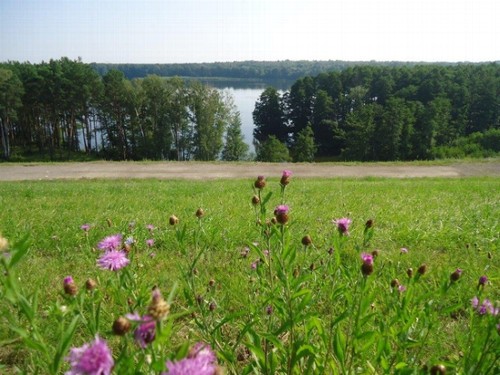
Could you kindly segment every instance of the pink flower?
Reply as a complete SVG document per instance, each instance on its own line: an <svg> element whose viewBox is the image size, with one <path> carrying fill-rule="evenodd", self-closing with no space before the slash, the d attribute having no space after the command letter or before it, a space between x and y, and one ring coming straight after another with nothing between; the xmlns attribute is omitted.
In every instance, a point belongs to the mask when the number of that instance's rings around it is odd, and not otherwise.
<svg viewBox="0 0 500 375"><path fill-rule="evenodd" d="M154 239L148 239L146 240L146 244L148 247L152 247L154 244Z"/></svg>
<svg viewBox="0 0 500 375"><path fill-rule="evenodd" d="M151 232L155 229L154 225L150 224L148 224L147 226L146 224L146 228Z"/></svg>
<svg viewBox="0 0 500 375"><path fill-rule="evenodd" d="M80 227L83 231L87 232L89 231L91 227L90 224L84 224Z"/></svg>
<svg viewBox="0 0 500 375"><path fill-rule="evenodd" d="M126 317L128 320L140 323L134 332L134 337L137 344L142 348L146 348L149 343L153 342L156 336L156 323L154 319L148 315L144 315L142 318L139 314L135 313L133 314L127 314Z"/></svg>
<svg viewBox="0 0 500 375"><path fill-rule="evenodd" d="M408 253L408 249L404 247L403 247L401 248L400 249L400 254L404 254Z"/></svg>
<svg viewBox="0 0 500 375"><path fill-rule="evenodd" d="M361 256L361 258L364 264L371 265L373 265L373 258L372 254L368 253L362 253Z"/></svg>
<svg viewBox="0 0 500 375"><path fill-rule="evenodd" d="M398 292L401 293L405 292L406 291L406 287L403 285L399 285L398 288Z"/></svg>
<svg viewBox="0 0 500 375"><path fill-rule="evenodd" d="M96 337L95 341L89 344L85 344L81 347L77 348L72 348L69 355L66 359L71 364L71 369L64 374L69 375L110 375L113 368L114 363L111 351L107 345L106 341Z"/></svg>
<svg viewBox="0 0 500 375"><path fill-rule="evenodd" d="M290 170L283 170L282 175L282 177L288 178L291 177L292 173Z"/></svg>
<svg viewBox="0 0 500 375"><path fill-rule="evenodd" d="M287 215L289 210L289 206L285 205L279 205L275 208L274 213L276 215Z"/></svg>
<svg viewBox="0 0 500 375"><path fill-rule="evenodd" d="M181 360L175 362L167 361L166 364L168 372L161 374L164 375L214 375L216 370L217 362L215 354L211 349L209 345L202 343L197 343L190 351L187 357Z"/></svg>
<svg viewBox="0 0 500 375"><path fill-rule="evenodd" d="M73 284L74 282L74 278L73 280L72 276L68 276L64 278L63 283L65 285Z"/></svg>
<svg viewBox="0 0 500 375"><path fill-rule="evenodd" d="M127 257L126 252L122 251L111 250L104 253L97 261L98 266L102 269L107 269L113 271L115 271L125 267L131 262Z"/></svg>
<svg viewBox="0 0 500 375"><path fill-rule="evenodd" d="M336 224L338 230L340 234L348 236L349 234L349 227L352 222L351 219L347 218L343 218L332 221Z"/></svg>
<svg viewBox="0 0 500 375"><path fill-rule="evenodd" d="M120 234L116 234L104 238L100 243L99 241L98 247L99 249L107 251L113 250L117 250L121 249L122 235Z"/></svg>

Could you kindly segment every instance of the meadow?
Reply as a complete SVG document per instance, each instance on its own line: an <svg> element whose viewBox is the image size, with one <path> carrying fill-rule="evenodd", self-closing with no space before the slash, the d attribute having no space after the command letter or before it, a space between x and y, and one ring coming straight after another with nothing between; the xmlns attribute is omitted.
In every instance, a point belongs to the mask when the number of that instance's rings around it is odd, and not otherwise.
<svg viewBox="0 0 500 375"><path fill-rule="evenodd" d="M500 372L500 253L500 179L492 177L393 179L374 178L344 179L303 179L285 174L266 178L199 181L163 180L104 180L0 182L0 240L2 273L0 287L0 373L82 374L86 373L147 374L413 374L442 373L495 374ZM88 361L90 355L101 360Z"/></svg>

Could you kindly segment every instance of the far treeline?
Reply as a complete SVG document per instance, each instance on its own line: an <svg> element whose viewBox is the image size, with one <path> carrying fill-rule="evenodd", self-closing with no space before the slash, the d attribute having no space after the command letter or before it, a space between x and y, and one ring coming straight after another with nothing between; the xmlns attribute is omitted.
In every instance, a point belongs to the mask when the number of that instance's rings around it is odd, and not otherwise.
<svg viewBox="0 0 500 375"><path fill-rule="evenodd" d="M257 160L267 161L374 160L408 160L452 157L496 155L500 150L500 71L498 63L472 64L365 64L299 77L285 93L271 86L264 90L257 102L253 114L255 126L254 139ZM149 75L144 78L129 78L116 66L98 73L95 65L64 58L38 64L12 62L0 64L0 136L4 158L18 160L28 157L71 158L81 154L91 157L114 159L191 160L239 160L248 158L248 146L243 142L240 117L231 99L213 88L195 81Z"/></svg>

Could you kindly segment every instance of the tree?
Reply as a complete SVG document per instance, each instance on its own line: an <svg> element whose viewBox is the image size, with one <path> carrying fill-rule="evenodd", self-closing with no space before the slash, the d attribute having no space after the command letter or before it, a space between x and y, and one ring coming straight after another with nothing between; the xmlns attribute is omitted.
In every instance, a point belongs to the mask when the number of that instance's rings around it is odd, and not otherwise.
<svg viewBox="0 0 500 375"><path fill-rule="evenodd" d="M278 140L283 143L288 141L288 129L286 125L282 99L278 91L272 87L268 87L262 93L256 103L253 113L253 117L255 128L253 132L254 139L257 150L259 145L266 141L270 136L274 136Z"/></svg>
<svg viewBox="0 0 500 375"><path fill-rule="evenodd" d="M257 151L257 161L268 162L287 162L291 160L290 156L289 151L285 144L281 142L272 134L268 139L261 144Z"/></svg>
<svg viewBox="0 0 500 375"><path fill-rule="evenodd" d="M10 138L11 136L11 123L17 119L17 111L21 106L21 96L23 93L23 89L21 81L19 79L11 70L0 67L0 138L2 143L3 157L5 159L9 159L11 154Z"/></svg>
<svg viewBox="0 0 500 375"><path fill-rule="evenodd" d="M292 149L293 160L296 162L313 162L316 152L317 148L314 141L314 134L310 124L298 133L295 139L294 145Z"/></svg>
<svg viewBox="0 0 500 375"><path fill-rule="evenodd" d="M249 147L244 141L244 137L241 130L241 121L240 117L239 112L233 114L226 132L225 143L224 148L222 152L222 159L226 161L236 161L245 159L248 153Z"/></svg>

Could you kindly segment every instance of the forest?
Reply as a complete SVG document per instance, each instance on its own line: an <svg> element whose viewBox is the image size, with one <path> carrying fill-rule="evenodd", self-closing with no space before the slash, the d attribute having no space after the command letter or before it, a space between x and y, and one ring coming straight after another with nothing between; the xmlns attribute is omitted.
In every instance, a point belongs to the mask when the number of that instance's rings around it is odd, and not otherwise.
<svg viewBox="0 0 500 375"><path fill-rule="evenodd" d="M380 160L408 160L471 156L491 156L500 152L500 71L498 63L470 64L348 64L316 73L322 62L287 62L275 64L275 72L282 70L282 76L295 79L289 90L283 92L271 86L264 90L255 104L254 118L254 142L257 160L265 161ZM243 140L239 115L230 97L211 87L194 80L186 80L171 75L188 76L185 71L147 71L146 76L129 78L118 66L87 64L63 58L38 64L10 62L0 64L0 136L3 160L39 159L62 160L83 157L122 160L239 160L248 158L248 147ZM254 78L272 73L272 63L262 63L261 70L252 74L239 71L259 67L255 61L246 64L227 63L225 77ZM221 75L224 64L218 63L208 70L209 64L192 64L197 76ZM298 70L315 72L298 76Z"/></svg>

